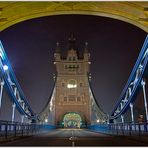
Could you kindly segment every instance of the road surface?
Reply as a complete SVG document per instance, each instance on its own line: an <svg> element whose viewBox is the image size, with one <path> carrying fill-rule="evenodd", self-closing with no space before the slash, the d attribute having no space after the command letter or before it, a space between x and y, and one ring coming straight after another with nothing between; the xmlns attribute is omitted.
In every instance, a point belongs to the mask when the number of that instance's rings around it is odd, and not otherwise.
<svg viewBox="0 0 148 148"><path fill-rule="evenodd" d="M22 138L23 139L18 139L14 141L9 142L0 144L0 146L148 146L148 143L146 143L132 139L132 138L121 136L112 136L104 134L93 132L87 130L81 129L57 129L49 132L45 132L41 134L36 135L32 137Z"/></svg>

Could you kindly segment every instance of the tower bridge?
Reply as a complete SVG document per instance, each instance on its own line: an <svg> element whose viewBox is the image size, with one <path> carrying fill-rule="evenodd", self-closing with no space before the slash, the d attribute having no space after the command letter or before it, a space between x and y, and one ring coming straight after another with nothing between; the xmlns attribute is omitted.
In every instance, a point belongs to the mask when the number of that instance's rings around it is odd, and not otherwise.
<svg viewBox="0 0 148 148"><path fill-rule="evenodd" d="M148 128L147 121L148 119L147 102L145 85L148 72L147 66L148 58L148 35L146 38L135 65L127 82L117 102L112 111L109 115L103 112L95 97L91 86L90 67L90 54L88 48L88 44L86 41L82 57L80 57L75 45L76 40L72 35L69 39L67 53L63 56L58 42L54 55L54 62L56 69L56 74L54 77L54 84L52 92L48 102L41 112L37 114L32 110L16 78L3 46L0 42L0 81L1 79L0 88L0 107L2 106L3 90L5 88L12 103L12 116L11 121L0 121L0 130L1 136L0 140L5 141L15 137L29 136L33 136L29 143L27 139L23 143L18 141L10 143L2 144L3 145L23 145L36 145L34 144L42 145L47 144L48 145L52 144L52 142L49 144L47 139L57 133L57 139L60 133L61 139L68 135L70 143L71 141L73 147L76 141L81 145L76 139L79 137L80 141L84 136L87 142L82 145L89 144L87 134L94 136L103 138L104 142L101 145L107 145L110 143L114 142L114 145L127 145L125 144L137 145L141 145L141 143L132 141L132 142L125 138L125 140L118 138L119 135L141 137L140 139L148 134ZM144 106L146 119L144 123L142 115L139 123L134 121L134 110L133 106L140 89L143 91ZM15 122L15 112L16 109L20 112L21 123ZM128 110L130 110L131 116L131 122L125 122L125 115ZM63 144L63 140L58 143L56 137L53 141L55 146ZM96 141L91 145L96 145L100 144L100 141ZM113 140L111 135L116 136L116 141ZM27 118L29 122L24 122L24 118ZM117 142L118 140L123 141L119 144ZM63 131L58 129L63 127ZM50 133L42 137L47 132ZM142 145L147 145L147 143L143 143ZM43 143L42 138L46 141ZM83 130L87 128L87 131Z"/></svg>
<svg viewBox="0 0 148 148"><path fill-rule="evenodd" d="M67 52L65 57L62 54L58 42L57 45L54 56L55 60L54 63L56 67L56 78L51 101L50 100L48 104L46 107L39 116L40 119L43 123L45 120L50 122L50 124L52 120L52 124L59 125L66 127L73 126L70 124L74 124L79 127L94 124L98 121L102 123L107 121L107 116L97 104L94 96L92 92L92 88L90 86L90 63L91 65L90 58L90 54L88 50L87 44L88 44L86 41L84 50L82 58L81 56L80 58L80 54L78 50L76 50L76 46L75 44L76 40L72 34L69 39Z"/></svg>
<svg viewBox="0 0 148 148"><path fill-rule="evenodd" d="M91 63L91 58L87 42L85 43L82 56L79 54L79 50L76 46L76 40L73 35L68 38L68 47L66 54L62 53L61 46L58 42L54 53L54 65L56 69L54 77L54 84L48 101L40 113L36 113L32 108L19 83L12 68L9 60L5 51L6 45L0 42L0 113L3 114L2 109L5 90L11 102L11 118L8 122L0 118L0 145L9 146L50 146L121 146L147 146L148 124L147 92L146 88L148 72L148 36L146 37L138 57L129 77L117 101L109 114L105 113L96 98L91 85L91 73L90 69ZM148 33L147 12L147 2L113 2L109 3L103 2L85 2L87 3L79 2L69 2L45 2L36 3L32 2L21 3L17 2L2 2L0 6L0 31L16 23L32 18L50 15L61 14L87 14L105 16L128 22L139 27ZM138 120L135 120L135 103L141 91L144 104L142 108L145 112L139 116ZM15 115L19 118L20 122L15 122Z"/></svg>

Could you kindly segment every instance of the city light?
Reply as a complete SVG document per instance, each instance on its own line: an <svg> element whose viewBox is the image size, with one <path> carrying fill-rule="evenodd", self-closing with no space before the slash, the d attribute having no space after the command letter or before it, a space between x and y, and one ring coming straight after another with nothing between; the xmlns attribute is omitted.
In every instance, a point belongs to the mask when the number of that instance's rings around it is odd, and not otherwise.
<svg viewBox="0 0 148 148"><path fill-rule="evenodd" d="M48 121L47 117L45 120L46 124Z"/></svg>
<svg viewBox="0 0 148 148"><path fill-rule="evenodd" d="M78 86L75 84L69 84L68 83L67 88L76 88Z"/></svg>
<svg viewBox="0 0 148 148"><path fill-rule="evenodd" d="M97 119L97 123L101 122L99 121L101 120Z"/></svg>
<svg viewBox="0 0 148 148"><path fill-rule="evenodd" d="M8 70L8 66L6 65L3 66L4 71L7 71Z"/></svg>

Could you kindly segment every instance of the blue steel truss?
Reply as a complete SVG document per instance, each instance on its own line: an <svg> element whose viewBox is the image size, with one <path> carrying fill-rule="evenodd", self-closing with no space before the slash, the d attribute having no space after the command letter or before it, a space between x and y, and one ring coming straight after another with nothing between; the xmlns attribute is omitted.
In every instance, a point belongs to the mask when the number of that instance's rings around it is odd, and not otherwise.
<svg viewBox="0 0 148 148"><path fill-rule="evenodd" d="M1 83L3 80L4 84L4 88L5 87L10 98L12 103L15 104L17 109L20 113L20 114L25 115L30 119L32 119L36 120L36 116L32 109L31 108L18 82L11 66L7 56L5 52L1 42L0 43L0 75ZM6 70L4 70L4 65L8 67L8 69Z"/></svg>
<svg viewBox="0 0 148 148"><path fill-rule="evenodd" d="M145 79L148 73L148 63L147 65L148 59L148 36L147 36L144 43L137 60L132 71L128 80L118 100L111 113L110 114L110 120L112 120L118 118L122 115L129 109L130 105L131 102L132 104L135 100L138 93L142 86L143 81L144 83L144 77Z"/></svg>

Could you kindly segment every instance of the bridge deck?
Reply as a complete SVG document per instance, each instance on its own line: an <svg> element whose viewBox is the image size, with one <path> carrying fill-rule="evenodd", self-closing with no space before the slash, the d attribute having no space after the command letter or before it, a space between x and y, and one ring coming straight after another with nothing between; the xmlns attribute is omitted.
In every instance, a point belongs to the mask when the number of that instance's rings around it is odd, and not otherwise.
<svg viewBox="0 0 148 148"><path fill-rule="evenodd" d="M19 139L14 141L3 143L0 144L0 146L148 146L148 142L143 142L139 140L136 140L130 137L120 136L113 136L100 133L92 132L87 130L79 129L58 129L51 131L36 135L32 137L22 138L24 139Z"/></svg>

